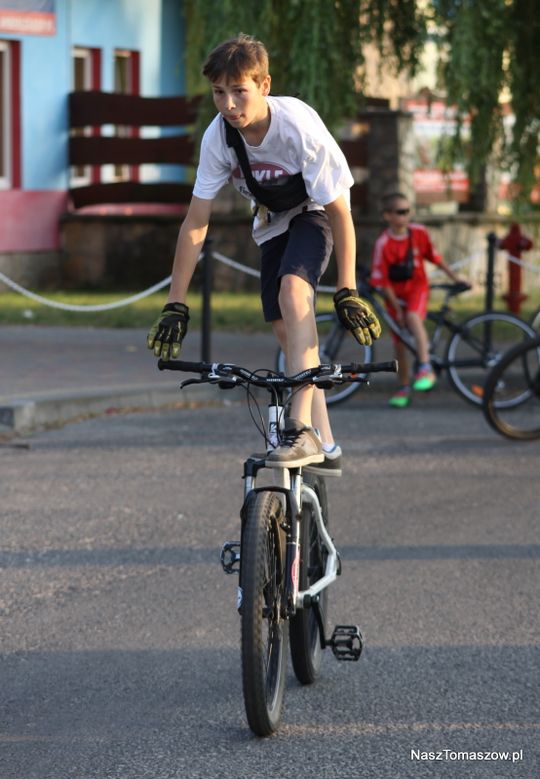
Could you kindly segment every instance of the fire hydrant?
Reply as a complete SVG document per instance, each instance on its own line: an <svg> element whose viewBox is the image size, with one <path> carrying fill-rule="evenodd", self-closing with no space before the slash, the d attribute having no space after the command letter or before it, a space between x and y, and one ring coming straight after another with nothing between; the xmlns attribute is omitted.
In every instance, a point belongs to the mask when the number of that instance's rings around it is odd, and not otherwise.
<svg viewBox="0 0 540 779"><path fill-rule="evenodd" d="M523 234L519 224L513 222L507 235L502 239L498 243L499 248L508 251L508 292L502 296L507 303L507 308L516 315L520 314L521 303L526 300L528 296L521 292L522 272L522 266L514 260L520 260L522 252L530 250L533 245L532 240Z"/></svg>

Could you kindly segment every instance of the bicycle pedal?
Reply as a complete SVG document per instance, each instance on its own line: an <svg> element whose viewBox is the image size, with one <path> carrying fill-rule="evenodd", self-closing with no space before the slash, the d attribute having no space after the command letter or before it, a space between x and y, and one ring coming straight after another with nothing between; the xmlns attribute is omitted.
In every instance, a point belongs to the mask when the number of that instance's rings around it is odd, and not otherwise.
<svg viewBox="0 0 540 779"><path fill-rule="evenodd" d="M223 546L221 552L220 559L224 572L228 574L239 573L240 567L240 542L226 542Z"/></svg>
<svg viewBox="0 0 540 779"><path fill-rule="evenodd" d="M337 660L342 661L359 661L363 647L363 639L358 626L336 625L331 638L326 644L332 647L332 651Z"/></svg>

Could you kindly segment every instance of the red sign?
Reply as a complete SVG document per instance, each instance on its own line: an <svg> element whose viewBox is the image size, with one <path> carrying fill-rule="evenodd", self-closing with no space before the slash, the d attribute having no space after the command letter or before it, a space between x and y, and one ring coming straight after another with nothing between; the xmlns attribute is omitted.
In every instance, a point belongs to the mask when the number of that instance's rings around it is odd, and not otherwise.
<svg viewBox="0 0 540 779"><path fill-rule="evenodd" d="M56 16L54 6L54 0L0 0L0 32L30 35L56 35Z"/></svg>

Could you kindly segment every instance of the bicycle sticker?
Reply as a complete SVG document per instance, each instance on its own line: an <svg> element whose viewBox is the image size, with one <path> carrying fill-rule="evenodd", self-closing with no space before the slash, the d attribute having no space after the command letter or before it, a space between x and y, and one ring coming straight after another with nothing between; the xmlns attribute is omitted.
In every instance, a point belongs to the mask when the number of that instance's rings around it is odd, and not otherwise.
<svg viewBox="0 0 540 779"><path fill-rule="evenodd" d="M300 551L298 548L297 552L293 561L291 568L291 575L295 597L298 592L299 574Z"/></svg>

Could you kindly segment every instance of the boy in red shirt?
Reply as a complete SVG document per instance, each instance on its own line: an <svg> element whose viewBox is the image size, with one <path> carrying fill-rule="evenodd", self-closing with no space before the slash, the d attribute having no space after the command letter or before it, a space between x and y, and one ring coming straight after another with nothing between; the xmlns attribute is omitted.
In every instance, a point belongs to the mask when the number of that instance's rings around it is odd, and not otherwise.
<svg viewBox="0 0 540 779"><path fill-rule="evenodd" d="M410 207L407 198L400 191L385 195L382 202L383 216L388 226L375 243L371 275L371 283L382 290L385 296L388 311L400 326L406 326L414 338L418 357L418 366L411 388L417 391L427 391L432 389L437 381L430 362L428 336L424 325L429 295L429 284L424 265L425 259L440 267L453 282L463 282L434 250L428 231L422 224L410 223ZM392 335L397 360L399 364L398 375L400 385L397 391L388 401L391 406L401 408L408 406L411 398L411 390L407 348L396 336ZM408 253L412 262L410 278L398 278L404 274Z"/></svg>

